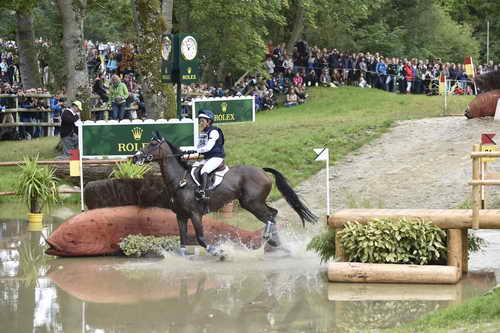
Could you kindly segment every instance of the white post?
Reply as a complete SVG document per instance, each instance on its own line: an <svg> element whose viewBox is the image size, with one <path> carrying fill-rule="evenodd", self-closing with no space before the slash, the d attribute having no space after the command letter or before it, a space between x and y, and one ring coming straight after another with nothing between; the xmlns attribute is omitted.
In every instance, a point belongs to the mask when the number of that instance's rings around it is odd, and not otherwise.
<svg viewBox="0 0 500 333"><path fill-rule="evenodd" d="M326 161L326 198L327 202L326 207L326 216L329 217L330 213L330 197L329 176L329 152Z"/></svg>
<svg viewBox="0 0 500 333"><path fill-rule="evenodd" d="M329 216L330 212L330 201L329 174L330 176L329 169L329 149L327 148L320 148L316 149L313 149L317 155L315 159L315 161L326 161L326 213L327 217Z"/></svg>
<svg viewBox="0 0 500 333"><path fill-rule="evenodd" d="M487 67L489 64L489 32L490 28L489 30L490 23L488 19L487 24L487 40L486 45L487 43L486 47L487 61Z"/></svg>
<svg viewBox="0 0 500 333"><path fill-rule="evenodd" d="M445 84L444 99L444 114L447 114L447 95L448 91L447 86L447 81L445 78L445 82L444 86Z"/></svg>
<svg viewBox="0 0 500 333"><path fill-rule="evenodd" d="M78 134L78 146L79 150L80 170L80 187L81 207L81 212L85 212L84 199L84 193L83 189L84 185L83 178L83 161L82 157L83 153L83 125L80 123L78 126L79 129Z"/></svg>

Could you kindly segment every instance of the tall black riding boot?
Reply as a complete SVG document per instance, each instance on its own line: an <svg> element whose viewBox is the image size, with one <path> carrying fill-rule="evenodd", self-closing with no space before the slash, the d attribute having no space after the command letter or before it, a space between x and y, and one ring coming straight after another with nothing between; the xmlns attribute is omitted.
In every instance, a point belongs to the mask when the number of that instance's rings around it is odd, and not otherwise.
<svg viewBox="0 0 500 333"><path fill-rule="evenodd" d="M200 199L203 200L208 200L209 198L207 194L208 177L208 173L205 173L201 175L201 182L200 195Z"/></svg>

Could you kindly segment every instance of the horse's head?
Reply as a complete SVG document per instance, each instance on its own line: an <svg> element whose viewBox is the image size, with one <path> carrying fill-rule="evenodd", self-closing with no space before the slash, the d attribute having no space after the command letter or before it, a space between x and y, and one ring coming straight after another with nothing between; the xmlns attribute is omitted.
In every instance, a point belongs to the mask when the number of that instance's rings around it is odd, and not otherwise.
<svg viewBox="0 0 500 333"><path fill-rule="evenodd" d="M155 161L161 160L161 149L162 144L166 142L164 138L160 136L160 135L157 131L151 140L151 141L148 145L139 151L134 155L133 154L132 160L134 164L141 165Z"/></svg>

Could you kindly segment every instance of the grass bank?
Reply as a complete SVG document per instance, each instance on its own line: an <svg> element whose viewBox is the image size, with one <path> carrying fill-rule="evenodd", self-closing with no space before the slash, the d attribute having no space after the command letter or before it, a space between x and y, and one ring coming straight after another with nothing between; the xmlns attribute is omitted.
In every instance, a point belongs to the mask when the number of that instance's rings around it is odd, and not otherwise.
<svg viewBox="0 0 500 333"><path fill-rule="evenodd" d="M439 96L403 95L389 93L375 89L362 89L354 87L333 88L313 88L309 90L310 97L307 103L293 108L282 108L258 113L256 123L228 124L222 125L226 139L227 163L231 165L244 164L274 168L282 172L295 185L316 173L324 166L324 162L314 162L315 155L312 149L327 146L331 151L331 162L338 161L347 154L378 137L389 129L394 121L439 116L442 112L443 99ZM51 159L57 156L55 148L59 138L50 137L26 141L0 141L0 161L15 161L22 160L24 155L34 155L39 153L41 159ZM18 168L1 167L0 172L0 191L11 191ZM272 199L278 198L278 193L273 192ZM463 97L464 105L470 97ZM10 199L0 197L0 201Z"/></svg>
<svg viewBox="0 0 500 333"><path fill-rule="evenodd" d="M430 333L441 332L496 332L500 331L500 290L498 287L496 291L488 295L477 297L467 301L465 303L439 311L423 317L406 327L398 330L391 330L391 332L426 332Z"/></svg>

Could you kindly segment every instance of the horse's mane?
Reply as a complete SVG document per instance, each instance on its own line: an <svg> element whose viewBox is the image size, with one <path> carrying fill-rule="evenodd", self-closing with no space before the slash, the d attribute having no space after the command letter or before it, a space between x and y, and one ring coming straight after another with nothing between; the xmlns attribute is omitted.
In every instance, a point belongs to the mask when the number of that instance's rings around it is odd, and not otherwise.
<svg viewBox="0 0 500 333"><path fill-rule="evenodd" d="M186 169L190 169L191 167L189 163L187 163L183 158L182 160L182 155L184 155L184 152L179 148L172 143L165 139L165 141L168 145L170 148L172 152L175 156L177 160L181 165L182 167Z"/></svg>

